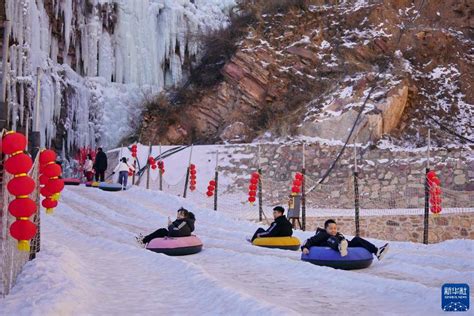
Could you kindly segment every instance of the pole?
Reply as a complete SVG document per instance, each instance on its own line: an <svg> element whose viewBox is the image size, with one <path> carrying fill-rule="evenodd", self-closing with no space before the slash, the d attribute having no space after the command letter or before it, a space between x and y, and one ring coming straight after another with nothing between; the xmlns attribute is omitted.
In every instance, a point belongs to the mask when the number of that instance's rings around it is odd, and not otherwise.
<svg viewBox="0 0 474 316"><path fill-rule="evenodd" d="M306 229L306 201L305 182L305 178L306 170L303 166L302 171L302 176L303 174L302 181L302 198L301 202L302 210L302 222L301 227L304 232Z"/></svg>
<svg viewBox="0 0 474 316"><path fill-rule="evenodd" d="M183 196L185 199L187 194L187 190L189 179L189 175L191 162L192 160L193 144L191 146L190 152L188 165L186 173L185 185L184 188Z"/></svg>
<svg viewBox="0 0 474 316"><path fill-rule="evenodd" d="M218 161L219 153L217 149L216 154L216 158L215 173L215 177L214 179L215 183L214 200L214 210L217 211L218 197Z"/></svg>
<svg viewBox="0 0 474 316"><path fill-rule="evenodd" d="M303 143L302 153L303 157L302 162L302 168L301 172L303 176L301 189L302 193L301 199L302 219L301 228L304 232L306 228L306 201L305 182L305 175L306 171L305 164L305 143Z"/></svg>
<svg viewBox="0 0 474 316"><path fill-rule="evenodd" d="M423 242L424 244L428 244L429 236L429 185L427 175L430 170L430 129L428 129L428 136L427 157L427 166L425 172L424 181L425 193L424 214L424 223L423 238Z"/></svg>
<svg viewBox="0 0 474 316"><path fill-rule="evenodd" d="M1 103L2 107L0 113L0 130L4 128L8 130L8 102L6 102L6 95L7 75L8 71L7 68L8 64L9 42L9 38L11 30L11 22L7 20L3 22L5 26L3 40L2 61L2 72L1 95Z"/></svg>
<svg viewBox="0 0 474 316"><path fill-rule="evenodd" d="M357 152L356 143L354 139L354 170L353 174L354 186L354 196L355 216L356 236L359 237L360 235L360 207L359 198L358 177L358 173L357 156Z"/></svg>
<svg viewBox="0 0 474 316"><path fill-rule="evenodd" d="M135 185L135 171L134 172L133 170L132 181L132 185ZM134 171L135 169L136 171L136 167L137 157L134 157L134 161L133 163Z"/></svg>
<svg viewBox="0 0 474 316"><path fill-rule="evenodd" d="M159 171L159 190L162 191L163 189L163 174L161 168ZM159 161L162 161L161 157L162 151L161 142L159 145Z"/></svg>
<svg viewBox="0 0 474 316"><path fill-rule="evenodd" d="M148 160L147 163L147 176L146 189L149 189L150 179L150 164ZM149 151L148 158L151 157L152 151L151 141L149 144Z"/></svg>
<svg viewBox="0 0 474 316"><path fill-rule="evenodd" d="M262 184L262 174L260 158L261 152L260 144L258 144L258 150L257 161L259 177L258 184L258 191L259 211L259 221L261 222L263 219L263 203Z"/></svg>

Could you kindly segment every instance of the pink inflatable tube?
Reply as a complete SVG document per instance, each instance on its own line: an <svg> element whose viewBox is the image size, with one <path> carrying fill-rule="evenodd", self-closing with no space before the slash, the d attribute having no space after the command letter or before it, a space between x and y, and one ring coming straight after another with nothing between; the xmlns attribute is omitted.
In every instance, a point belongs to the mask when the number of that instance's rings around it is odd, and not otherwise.
<svg viewBox="0 0 474 316"><path fill-rule="evenodd" d="M202 249L203 245L200 239L194 235L187 237L172 237L156 238L150 241L146 247L148 250L172 256L177 256L194 254L200 252Z"/></svg>
<svg viewBox="0 0 474 316"><path fill-rule="evenodd" d="M81 182L80 179L74 178L63 178L64 184L67 185L80 185Z"/></svg>

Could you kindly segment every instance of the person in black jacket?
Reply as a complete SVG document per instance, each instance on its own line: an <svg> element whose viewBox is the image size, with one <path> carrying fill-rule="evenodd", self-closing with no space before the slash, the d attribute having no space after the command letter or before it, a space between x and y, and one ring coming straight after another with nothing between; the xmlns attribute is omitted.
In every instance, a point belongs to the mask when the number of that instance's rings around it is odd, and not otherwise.
<svg viewBox="0 0 474 316"><path fill-rule="evenodd" d="M95 177L96 181L104 182L105 178L105 172L107 168L108 163L106 154L103 151L101 147L99 147L97 151L97 152L94 164L95 173Z"/></svg>
<svg viewBox="0 0 474 316"><path fill-rule="evenodd" d="M316 246L330 247L332 249L340 252L341 256L347 256L347 247L362 247L374 254L380 261L387 252L389 247L388 243L379 248L363 238L355 237L348 242L343 235L337 231L337 223L332 219L328 219L324 225L324 229L318 227L314 236L306 240L301 249L304 254L308 254L311 247Z"/></svg>
<svg viewBox="0 0 474 316"><path fill-rule="evenodd" d="M161 228L148 235L144 237L140 235L137 239L140 243L145 244L149 243L152 239L156 238L171 237L182 237L191 236L191 234L194 230L195 217L193 213L183 208L179 208L177 212L177 219L172 222L168 216L168 228Z"/></svg>
<svg viewBox="0 0 474 316"><path fill-rule="evenodd" d="M251 240L252 241L259 237L281 237L292 236L293 231L292 225L288 220L284 214L285 210L282 206L275 206L273 210L274 221L267 230L262 228L258 228Z"/></svg>

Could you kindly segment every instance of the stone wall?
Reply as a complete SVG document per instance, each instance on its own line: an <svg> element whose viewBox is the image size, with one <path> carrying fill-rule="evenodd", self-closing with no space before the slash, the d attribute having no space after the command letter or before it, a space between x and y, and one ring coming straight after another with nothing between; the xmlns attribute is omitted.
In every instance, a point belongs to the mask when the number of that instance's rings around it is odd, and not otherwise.
<svg viewBox="0 0 474 316"><path fill-rule="evenodd" d="M390 149L371 148L367 146L357 150L359 188L362 208L424 208L424 174L426 166L426 150L398 151ZM336 208L352 208L354 204L353 185L354 149L350 147L346 148L345 152L323 185L315 185L330 167L342 146L332 146L319 143L306 144L305 156L309 207ZM443 207L474 207L474 156L472 148L458 148L452 149L436 148L431 151L431 168L437 171L443 190ZM260 149L260 160L263 177L264 197L275 203L286 198L289 192L293 174L302 169L302 145L261 144ZM258 148L256 144L227 146L231 149L228 159L230 163L220 168L221 172L235 175L236 183L230 190L246 190L250 173L256 170L258 165Z"/></svg>
<svg viewBox="0 0 474 316"><path fill-rule="evenodd" d="M423 240L423 215L393 215L389 216L369 216L360 218L360 236L384 240L422 242ZM430 214L429 221L429 243L435 243L451 239L474 239L474 213L441 214L436 217ZM351 235L355 235L355 226L354 217L340 217L332 217L338 223L339 231L344 234ZM311 231L315 231L316 227L323 227L327 217L313 217L307 219L307 228Z"/></svg>

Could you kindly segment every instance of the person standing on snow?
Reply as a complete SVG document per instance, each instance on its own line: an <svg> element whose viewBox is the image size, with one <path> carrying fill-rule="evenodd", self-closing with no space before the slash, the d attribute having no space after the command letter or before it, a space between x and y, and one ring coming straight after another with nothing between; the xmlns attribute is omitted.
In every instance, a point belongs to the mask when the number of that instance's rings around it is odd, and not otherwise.
<svg viewBox="0 0 474 316"><path fill-rule="evenodd" d="M86 178L87 181L93 181L93 179L94 171L92 158L90 154L88 154L84 164L84 174Z"/></svg>
<svg viewBox="0 0 474 316"><path fill-rule="evenodd" d="M122 185L123 189L125 189L127 185L127 183L129 171L134 172L135 168L127 163L127 159L124 157L122 157L119 163L115 168L112 174L115 174L116 172L120 172L119 173L118 183Z"/></svg>
<svg viewBox="0 0 474 316"><path fill-rule="evenodd" d="M105 172L107 168L107 163L108 163L106 154L103 151L101 147L99 147L97 151L97 154L95 159L94 168L96 173L95 176L96 181L104 182L105 178Z"/></svg>

